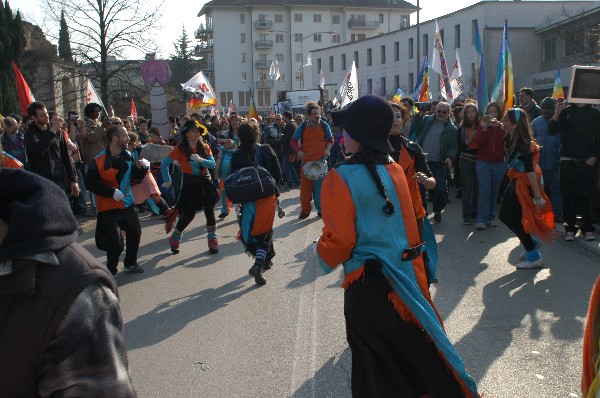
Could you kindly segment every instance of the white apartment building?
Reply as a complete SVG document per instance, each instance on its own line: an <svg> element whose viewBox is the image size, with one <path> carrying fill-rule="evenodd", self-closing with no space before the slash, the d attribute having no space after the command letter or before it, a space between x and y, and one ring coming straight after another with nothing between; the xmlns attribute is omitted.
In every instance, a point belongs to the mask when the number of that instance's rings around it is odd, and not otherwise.
<svg viewBox="0 0 600 398"><path fill-rule="evenodd" d="M275 104L283 91L313 88L315 76L318 82L319 71L313 55L312 67L303 67L310 53L318 49L344 43L358 42L372 37L379 36L410 26L410 14L416 12L416 7L406 1L398 0L212 0L204 5L198 16L205 16L205 21L196 32L197 54L207 58L208 67L204 72L212 83L221 105L226 108L231 99L240 111L248 110L251 87L257 107L261 108ZM276 82L268 76L271 64L275 59L279 63L280 77Z"/></svg>
<svg viewBox="0 0 600 398"><path fill-rule="evenodd" d="M474 81L475 71L473 42L475 34L475 21L479 26L486 66L488 85L490 94L494 83L505 18L508 22L508 32L511 49L515 90L523 84L531 87L532 77L544 71L552 75L556 70L556 58L544 58L545 39L542 34L548 28L539 28L559 19L566 13L574 15L598 5L599 1L497 1L490 0L481 2L436 19L443 41L446 60L451 75L458 50L466 94L474 96L475 85ZM336 94L345 72L352 62L356 61L360 95L373 94L391 97L400 86L407 95L413 91L424 56L428 54L430 67L434 49L435 19L419 24L419 37L421 54L417 54L417 25L367 39L362 41L333 46L312 51L313 69L311 87L316 87L319 83L318 71L321 66L326 77L325 97L332 99ZM440 92L439 76L429 68L430 90L436 99ZM570 69L566 69L561 77L564 86L570 81ZM565 62L575 63L572 57Z"/></svg>

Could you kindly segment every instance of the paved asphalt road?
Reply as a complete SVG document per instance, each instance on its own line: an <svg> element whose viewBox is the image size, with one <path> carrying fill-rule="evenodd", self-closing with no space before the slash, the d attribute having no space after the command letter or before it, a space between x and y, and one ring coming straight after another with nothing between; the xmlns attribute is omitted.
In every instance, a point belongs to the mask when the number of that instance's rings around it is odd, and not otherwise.
<svg viewBox="0 0 600 398"><path fill-rule="evenodd" d="M288 216L275 222L275 266L266 273L267 285L258 288L247 272L253 261L243 253L241 243L236 241L237 227L234 214L219 222L220 253L215 255L208 254L204 218L200 212L184 235L181 254L171 255L160 219L146 215L141 216L143 231L139 260L147 272L141 275L120 272L116 278L119 285L131 374L140 398L235 397L294 397L298 398L349 397L351 353L346 343L340 269L326 276L322 274L313 254L312 241L320 232L323 223L313 212L307 220L299 220L299 190L282 193L281 200ZM438 273L440 283L432 288L435 303L444 320L449 335L486 398L515 397L541 398L556 397L580 397L581 343L588 301L593 283L600 272L600 257L575 244L561 241L541 247L547 268L539 270L515 270L520 250L517 241L503 225L483 231L461 225L460 202L454 198L444 212L442 224L434 226L439 244L440 262ZM85 247L104 260L104 254L95 248L92 231L79 237Z"/></svg>

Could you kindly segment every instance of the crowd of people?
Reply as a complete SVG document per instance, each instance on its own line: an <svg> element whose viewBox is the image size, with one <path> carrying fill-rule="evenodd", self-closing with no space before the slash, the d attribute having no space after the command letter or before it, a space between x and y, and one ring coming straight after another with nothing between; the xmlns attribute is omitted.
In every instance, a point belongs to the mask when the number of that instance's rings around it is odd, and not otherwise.
<svg viewBox="0 0 600 398"><path fill-rule="evenodd" d="M79 273L94 272L101 293L87 292L111 298L117 288L105 271L116 276L120 255L125 251L124 268L133 273L145 272L136 259L142 231L137 213L148 211L163 217L169 238L164 247L177 256L184 232L200 210L204 213L209 253L219 254L216 208L219 204L219 219L227 218L234 209L240 229L238 238L254 262L248 271L258 285L266 284L264 273L274 264L273 226L280 189L299 190L300 220L308 218L314 208L324 224L323 233L315 244L318 260L326 273L340 264L344 266L345 310L348 341L352 351L352 392L357 396L478 396L477 387L448 338L429 292L430 283L436 283L437 248L427 209L431 201L433 223L441 223L451 184L456 184L462 203L462 223L479 231L495 227L499 218L518 238L523 247L519 269L543 268L540 243L556 239L555 220L564 221L567 241L573 241L579 228L585 240L596 240L592 219L592 194L596 163L600 153L600 111L592 106L545 98L538 108L528 87L519 92L520 107L504 110L492 102L480 116L475 101L416 103L408 97L395 104L370 94L360 98L342 110L324 111L318 102L307 102L304 116L287 111L255 120L231 111L227 116L196 114L170 118L168 137L147 120L102 116L99 104L87 104L83 119L73 110L64 118L37 102L30 104L26 117L5 117L2 122L2 179L13 182L16 177L8 171L25 167L16 176L42 189L28 199L32 207L45 195L62 191L71 203L62 231L56 219L43 213L38 216L47 224L41 252L34 248L33 255L37 262L59 263L82 257ZM230 202L227 180L244 168L261 166L275 181L275 191L255 200ZM97 217L96 246L107 253L106 268L87 258L73 241L75 217ZM17 247L12 257L0 258L0 276L14 272L8 260L31 259L32 253ZM129 378L122 375L114 386L127 396L132 394ZM0 206L22 199L12 189ZM118 334L111 342L122 353L122 336ZM120 330L119 311L110 315ZM64 214L66 206L62 203L52 210ZM60 334L66 326L63 321L54 331ZM2 212L0 220L16 223ZM124 356L115 365L127 367ZM38 256L59 250L57 256ZM76 295L66 304L77 305ZM51 322L41 316L38 322ZM364 343L376 339L376 345Z"/></svg>

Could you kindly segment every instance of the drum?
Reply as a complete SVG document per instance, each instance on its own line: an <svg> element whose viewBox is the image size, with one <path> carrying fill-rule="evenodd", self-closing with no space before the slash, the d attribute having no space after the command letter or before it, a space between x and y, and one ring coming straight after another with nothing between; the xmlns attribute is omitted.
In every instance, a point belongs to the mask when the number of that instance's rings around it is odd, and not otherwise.
<svg viewBox="0 0 600 398"><path fill-rule="evenodd" d="M320 180L326 177L327 171L327 164L325 160L319 160L317 161L310 161L306 162L303 166L303 170L304 174L308 179L313 180Z"/></svg>
<svg viewBox="0 0 600 398"><path fill-rule="evenodd" d="M173 147L166 145L159 145L151 143L148 143L144 145L140 154L140 159L146 159L152 163L161 162L173 149Z"/></svg>

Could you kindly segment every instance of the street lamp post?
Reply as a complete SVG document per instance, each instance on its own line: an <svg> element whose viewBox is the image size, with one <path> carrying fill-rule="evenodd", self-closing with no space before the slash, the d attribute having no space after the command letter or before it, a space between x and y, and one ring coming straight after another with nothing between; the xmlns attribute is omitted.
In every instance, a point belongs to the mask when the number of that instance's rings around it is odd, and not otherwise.
<svg viewBox="0 0 600 398"><path fill-rule="evenodd" d="M303 70L304 66L303 43L304 40L316 34L325 34L334 35L337 33L334 31L318 31L310 34L301 38L300 39L301 54L300 69L300 89L304 89L304 77ZM291 41L294 34L290 32L282 30L267 30L267 33L276 32L285 33L289 35ZM290 51L291 53L291 45L290 47ZM290 53L290 57L293 55Z"/></svg>

